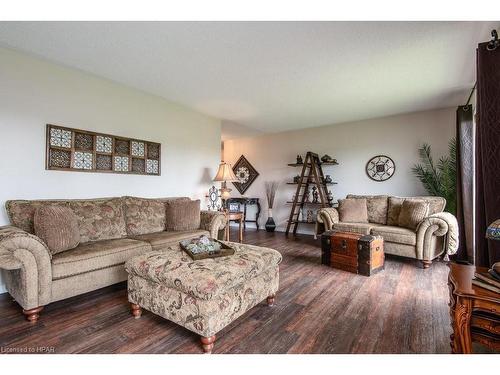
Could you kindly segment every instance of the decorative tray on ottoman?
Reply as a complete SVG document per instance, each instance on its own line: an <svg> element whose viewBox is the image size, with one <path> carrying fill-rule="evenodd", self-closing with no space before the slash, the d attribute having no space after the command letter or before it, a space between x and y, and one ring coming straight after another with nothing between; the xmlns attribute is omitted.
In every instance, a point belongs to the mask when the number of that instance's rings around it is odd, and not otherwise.
<svg viewBox="0 0 500 375"><path fill-rule="evenodd" d="M208 258L212 258L228 256L232 255L236 252L234 249L222 242L214 239L209 238L203 235L199 237L191 239L180 241L180 247L194 260L199 260Z"/></svg>

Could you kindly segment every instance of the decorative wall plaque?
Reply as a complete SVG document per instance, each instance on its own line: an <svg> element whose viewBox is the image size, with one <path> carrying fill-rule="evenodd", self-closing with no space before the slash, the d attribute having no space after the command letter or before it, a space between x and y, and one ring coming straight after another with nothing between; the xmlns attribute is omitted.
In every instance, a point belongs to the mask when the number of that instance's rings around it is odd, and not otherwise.
<svg viewBox="0 0 500 375"><path fill-rule="evenodd" d="M377 155L369 160L366 165L366 172L369 178L375 181L380 182L385 181L392 177L395 171L395 164L393 160L389 157L384 155Z"/></svg>
<svg viewBox="0 0 500 375"><path fill-rule="evenodd" d="M244 193L258 176L259 174L242 154L238 160L233 167L233 171L240 182L233 182L233 184L240 193L240 194L244 194Z"/></svg>
<svg viewBox="0 0 500 375"><path fill-rule="evenodd" d="M69 128L48 124L46 130L46 169L51 170L134 174L161 175L160 164L161 145L159 143L116 136Z"/></svg>

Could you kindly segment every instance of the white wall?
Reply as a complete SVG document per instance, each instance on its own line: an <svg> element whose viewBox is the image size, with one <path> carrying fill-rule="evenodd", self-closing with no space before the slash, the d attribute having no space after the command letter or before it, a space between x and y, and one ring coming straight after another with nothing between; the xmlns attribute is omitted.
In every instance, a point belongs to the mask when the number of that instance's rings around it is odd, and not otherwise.
<svg viewBox="0 0 500 375"><path fill-rule="evenodd" d="M82 72L57 65L6 49L0 50L0 225L9 224L3 203L9 199L65 198L84 198L129 195L148 197L173 196L189 196L193 198L202 198L202 206L205 207L205 196L220 160L221 121L197 113L157 97ZM47 123L154 141L162 144L161 176L149 176L51 171L45 170L45 127ZM4 290L0 277L0 293Z"/></svg>
<svg viewBox="0 0 500 375"><path fill-rule="evenodd" d="M454 136L455 126L455 108L439 110L387 117L357 122L334 125L233 140L224 141L224 160L234 164L243 153L260 174L244 195L250 197L260 197L264 209L259 223L263 226L267 218L264 182L274 180L281 182L276 198L273 215L280 231L285 230L291 206L285 202L290 200L296 189L296 185L286 185L285 181L291 181L294 175L300 172L300 168L287 167L287 163L294 163L297 154L304 156L307 151L313 151L321 156L326 153L338 160L339 166L324 166L325 174L331 174L334 181L339 183L332 188L335 199L344 198L348 193L371 194L414 195L426 194L420 182L411 174L411 168L418 159L417 149L425 142L431 144L433 153L436 158L447 153L449 140ZM370 158L380 154L389 155L396 163L396 172L390 180L383 182L375 182L368 178L365 172L365 165ZM314 226L306 224L300 224L300 232L311 233ZM239 196L238 191L234 188L231 195Z"/></svg>

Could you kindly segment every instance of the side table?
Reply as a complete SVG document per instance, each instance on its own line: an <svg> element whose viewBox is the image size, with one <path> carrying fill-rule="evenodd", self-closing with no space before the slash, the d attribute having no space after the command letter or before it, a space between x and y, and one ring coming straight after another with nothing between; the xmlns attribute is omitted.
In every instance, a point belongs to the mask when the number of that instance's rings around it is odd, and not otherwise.
<svg viewBox="0 0 500 375"><path fill-rule="evenodd" d="M241 212L226 212L226 218L225 235L225 239L226 241L230 241L230 221L238 221L239 223L239 242L242 243L243 241L243 230L244 214Z"/></svg>
<svg viewBox="0 0 500 375"><path fill-rule="evenodd" d="M453 263L449 263L450 270L448 278L448 283L450 291L450 314L453 333L451 336L451 343L452 353L460 353L467 354L472 353L472 341L477 342L491 349L500 351L500 294L480 287L472 283L475 271L486 272L486 268L476 267L472 265L468 265Z"/></svg>

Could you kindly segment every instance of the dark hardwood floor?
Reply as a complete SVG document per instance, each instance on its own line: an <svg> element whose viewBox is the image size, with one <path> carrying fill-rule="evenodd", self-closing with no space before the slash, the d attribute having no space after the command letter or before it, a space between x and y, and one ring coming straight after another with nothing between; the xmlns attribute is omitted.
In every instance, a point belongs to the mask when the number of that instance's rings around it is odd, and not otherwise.
<svg viewBox="0 0 500 375"><path fill-rule="evenodd" d="M416 261L386 256L386 270L372 277L359 276L320 265L320 243L310 236L288 237L281 233L271 234L248 229L245 233L245 242L277 249L284 255L280 269L280 287L274 307L268 307L264 302L252 309L218 334L213 353L450 353L449 336L451 332L448 310L447 266L441 262L435 262L430 269L422 270ZM201 353L198 336L177 325L145 311L141 319L135 320L129 312L125 282L113 286L46 306L38 323L32 324L24 320L19 306L6 294L0 295L0 346L2 352L41 347L53 347L55 353Z"/></svg>

